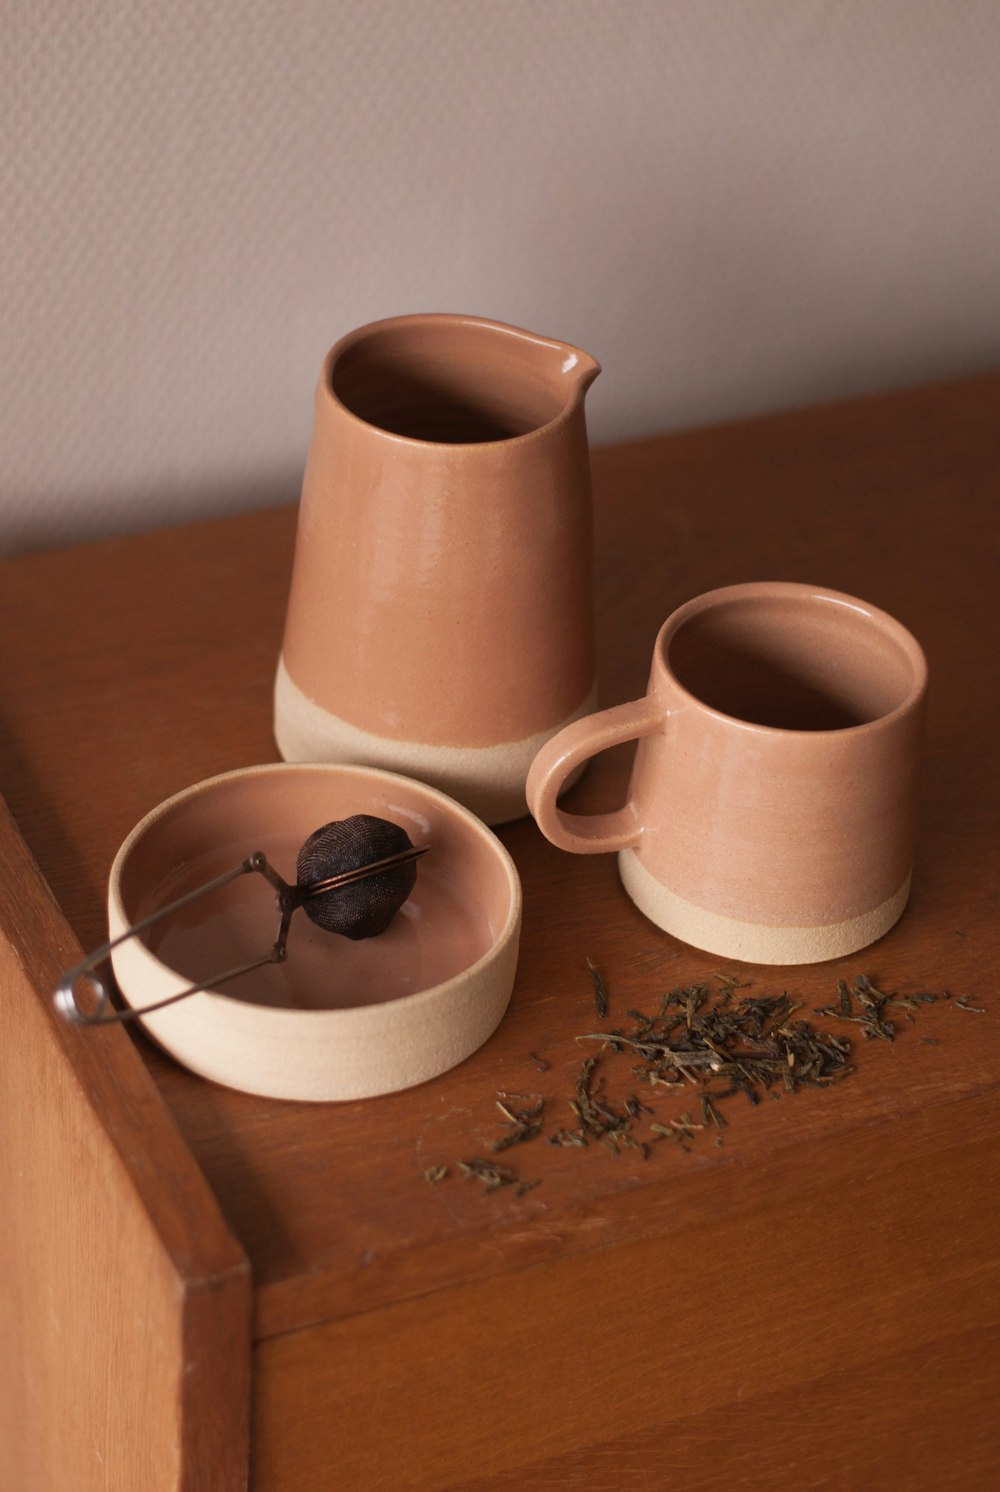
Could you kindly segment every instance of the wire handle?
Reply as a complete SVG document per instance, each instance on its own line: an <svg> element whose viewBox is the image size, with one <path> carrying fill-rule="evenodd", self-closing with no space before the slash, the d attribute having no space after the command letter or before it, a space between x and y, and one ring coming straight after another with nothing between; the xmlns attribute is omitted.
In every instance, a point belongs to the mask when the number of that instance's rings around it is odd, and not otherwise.
<svg viewBox="0 0 1000 1492"><path fill-rule="evenodd" d="M52 997L55 1008L67 1021L84 1026L108 1025L137 1019L185 999L194 994L210 990L265 965L284 962L287 956L287 938L292 915L303 902L414 860L426 853L429 845L406 850L311 883L289 884L277 873L262 852L255 851L234 868L156 910L96 950L63 976ZM279 916L278 928L271 949L260 958L238 966L147 1006L109 1011L110 997L105 981L95 971L120 945L204 896L209 895L244 874L259 873L275 889ZM77 987L82 983L96 1003L94 1009L86 1011L78 1004Z"/></svg>

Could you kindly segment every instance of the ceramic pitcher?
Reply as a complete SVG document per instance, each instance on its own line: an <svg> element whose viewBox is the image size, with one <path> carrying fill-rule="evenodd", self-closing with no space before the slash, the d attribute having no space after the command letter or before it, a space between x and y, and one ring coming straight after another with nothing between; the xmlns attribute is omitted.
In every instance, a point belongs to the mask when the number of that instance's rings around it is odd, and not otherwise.
<svg viewBox="0 0 1000 1492"><path fill-rule="evenodd" d="M443 789L492 824L525 814L524 780L536 752L553 733L595 707L591 499L583 395L600 370L595 360L572 346L498 322L438 313L393 318L358 329L337 342L325 361L316 395L314 425L302 490L292 582L275 696L275 732L280 751L289 760L354 761L401 771Z"/></svg>

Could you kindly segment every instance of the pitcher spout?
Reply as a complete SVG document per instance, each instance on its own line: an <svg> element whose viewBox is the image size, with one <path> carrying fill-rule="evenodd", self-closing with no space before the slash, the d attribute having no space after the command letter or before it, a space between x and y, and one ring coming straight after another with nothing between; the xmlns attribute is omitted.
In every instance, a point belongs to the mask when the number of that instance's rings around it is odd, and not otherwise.
<svg viewBox="0 0 1000 1492"><path fill-rule="evenodd" d="M520 362L520 376L539 393L544 389L549 403L547 416L540 407L538 424L544 424L561 415L565 416L580 404L590 386L601 372L601 366L597 359L573 344L500 323L479 321L478 326L487 329L508 347L503 361Z"/></svg>
<svg viewBox="0 0 1000 1492"><path fill-rule="evenodd" d="M498 323L491 324L499 330L506 332L523 343L526 355L534 358L536 377L546 378L561 393L564 406L569 407L580 400L601 371L601 365L594 357L572 344L559 340L551 339L513 327L506 327Z"/></svg>
<svg viewBox="0 0 1000 1492"><path fill-rule="evenodd" d="M567 380L567 389L571 397L580 399L601 372L601 365L597 360L580 349L563 344L565 355L561 364L561 372Z"/></svg>

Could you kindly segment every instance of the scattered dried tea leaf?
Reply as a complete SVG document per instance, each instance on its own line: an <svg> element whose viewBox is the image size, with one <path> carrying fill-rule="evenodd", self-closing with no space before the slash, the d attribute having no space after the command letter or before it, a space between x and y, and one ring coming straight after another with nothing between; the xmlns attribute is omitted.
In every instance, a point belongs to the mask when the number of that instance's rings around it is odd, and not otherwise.
<svg viewBox="0 0 1000 1492"><path fill-rule="evenodd" d="M521 1179L515 1171L480 1158L457 1162L463 1175L477 1180L483 1185L485 1191L491 1192L505 1186L518 1185Z"/></svg>
<svg viewBox="0 0 1000 1492"><path fill-rule="evenodd" d="M561 1128L548 1137L548 1144L571 1148L582 1148L586 1147L586 1141L580 1131Z"/></svg>
<svg viewBox="0 0 1000 1492"><path fill-rule="evenodd" d="M569 1104L577 1123L547 1135L548 1145L581 1150L598 1141L614 1153L633 1148L647 1159L651 1147L632 1132L642 1116L653 1118L647 1132L656 1140L674 1140L687 1153L698 1133L715 1129L714 1146L721 1146L727 1121L717 1104L740 1092L755 1106L765 1093L774 1101L783 1093L831 1086L854 1073L851 1042L800 1017L801 1005L788 993L754 997L737 993L751 987L749 982L716 971L717 989L705 983L674 987L659 998L656 1015L629 1009L632 1027L584 1033L575 1040L601 1043L601 1051L584 1059ZM887 993L869 975L858 974L851 985L838 980L836 1003L815 1008L813 1014L855 1026L867 1040L894 1041L897 1028L886 1012L901 1008L910 1024L923 1006L953 999L948 992ZM631 1057L631 1071L658 1093L698 1091L700 1118L696 1121L687 1110L674 1119L656 1121L654 1110L634 1095L624 1100L624 1113L611 1106L603 1090L608 1055ZM537 1138L543 1127L546 1096L500 1092L496 1101L504 1120L500 1138L491 1145L494 1153ZM461 1174L477 1179L488 1193L512 1185L520 1197L540 1183L522 1181L517 1172L485 1159L458 1161ZM598 1015L603 1020L608 1010L607 990L600 972L588 957ZM954 1007L974 1013L988 1013L965 995L953 1000ZM433 1167L423 1175L432 1184L449 1174L447 1167ZM528 1054L542 1072L551 1065L533 1052ZM922 1044L941 1045L937 1037L921 1036Z"/></svg>
<svg viewBox="0 0 1000 1492"><path fill-rule="evenodd" d="M596 1012L599 1020L607 1019L609 1005L607 988L600 972L589 956L586 961L589 968L594 989Z"/></svg>
<svg viewBox="0 0 1000 1492"><path fill-rule="evenodd" d="M569 1103L579 1122L579 1132L585 1143L592 1139L606 1144L615 1152L632 1125L627 1114L618 1114L604 1102L602 1095L603 1084L600 1078L596 1077L599 1061L597 1055L584 1060L576 1086L575 1097Z"/></svg>
<svg viewBox="0 0 1000 1492"><path fill-rule="evenodd" d="M537 1137L543 1126L544 1098L537 1095L515 1095L500 1093L497 1098L497 1106L505 1118L502 1135L490 1145L493 1152L498 1153L516 1145ZM508 1102L524 1102L530 1104L526 1109L515 1110L508 1107Z"/></svg>
<svg viewBox="0 0 1000 1492"><path fill-rule="evenodd" d="M849 1043L816 1030L808 1021L792 1019L799 1008L785 992L781 996L733 999L734 984L714 999L705 985L674 989L661 999L657 1016L637 1014L637 1023L631 1032L618 1034L611 1043L606 1033L589 1033L581 1040L601 1040L617 1049L628 1048L647 1064L633 1070L652 1084L675 1083L679 1076L698 1085L717 1083L711 1098L722 1099L742 1090L752 1104L759 1101L760 1092L780 1081L789 1092L801 1086L825 1086L847 1075Z"/></svg>

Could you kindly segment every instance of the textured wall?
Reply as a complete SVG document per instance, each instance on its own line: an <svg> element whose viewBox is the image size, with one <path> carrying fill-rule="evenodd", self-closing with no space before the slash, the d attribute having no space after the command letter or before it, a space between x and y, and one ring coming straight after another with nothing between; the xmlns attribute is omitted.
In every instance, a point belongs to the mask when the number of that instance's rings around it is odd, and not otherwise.
<svg viewBox="0 0 1000 1492"><path fill-rule="evenodd" d="M1000 5L993 0L131 0L0 0L2 418L0 520L6 550L168 522L294 495L304 454L313 384L326 346L361 321L409 310L463 310L510 320L578 342L605 364L589 400L592 436L600 441L995 365L1000 345Z"/></svg>

